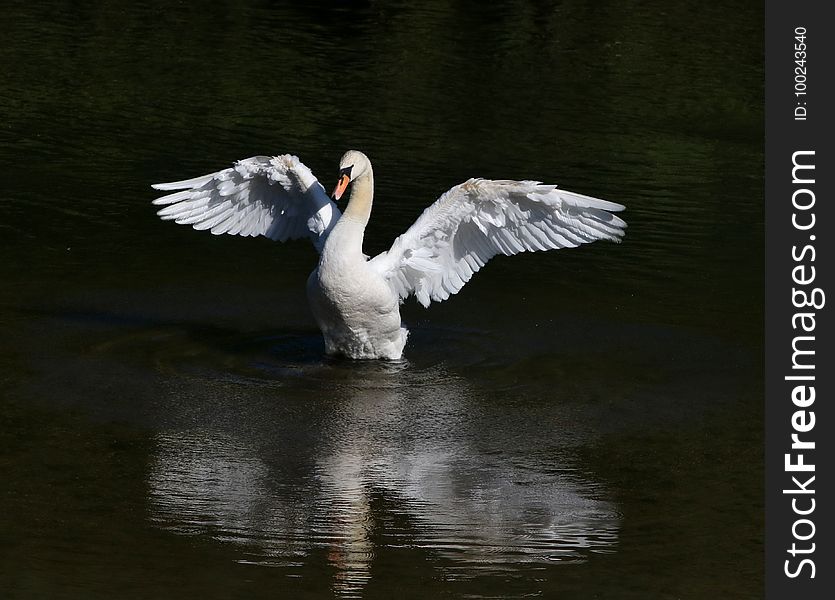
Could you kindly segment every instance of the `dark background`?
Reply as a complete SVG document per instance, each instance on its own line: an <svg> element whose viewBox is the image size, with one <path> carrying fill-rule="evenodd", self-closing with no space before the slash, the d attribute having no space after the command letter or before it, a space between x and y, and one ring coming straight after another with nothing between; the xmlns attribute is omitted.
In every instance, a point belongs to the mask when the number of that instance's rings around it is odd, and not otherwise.
<svg viewBox="0 0 835 600"><path fill-rule="evenodd" d="M693 2L437 2L294 5L287 3L8 2L0 51L0 249L0 415L0 587L13 597L256 597L433 595L698 598L759 596L762 592L763 20L761 7L738 1L716 6ZM377 189L365 252L382 252L441 192L471 176L541 180L627 205L625 242L495 259L454 298L427 311L410 301L402 311L413 333L402 365L356 364L327 360L303 292L316 255L306 244L212 236L156 219L149 184L212 172L253 154L296 153L330 189L341 154L350 147L364 150L374 164Z"/></svg>

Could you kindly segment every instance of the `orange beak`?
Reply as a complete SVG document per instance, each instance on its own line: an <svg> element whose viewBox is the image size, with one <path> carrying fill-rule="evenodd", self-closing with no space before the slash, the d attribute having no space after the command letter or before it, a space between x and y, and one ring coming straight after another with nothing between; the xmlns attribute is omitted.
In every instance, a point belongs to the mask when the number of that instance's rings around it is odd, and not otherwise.
<svg viewBox="0 0 835 600"><path fill-rule="evenodd" d="M347 187L350 182L350 177L346 173L341 174L336 186L332 194L333 201L338 201L341 197L345 191Z"/></svg>

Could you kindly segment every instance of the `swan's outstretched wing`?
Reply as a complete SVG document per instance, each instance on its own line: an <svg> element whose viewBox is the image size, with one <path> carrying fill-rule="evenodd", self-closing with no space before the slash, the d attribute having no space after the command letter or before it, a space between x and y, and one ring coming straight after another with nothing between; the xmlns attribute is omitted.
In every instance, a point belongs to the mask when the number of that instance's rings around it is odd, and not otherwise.
<svg viewBox="0 0 835 600"><path fill-rule="evenodd" d="M427 306L432 301L442 301L458 291L489 259L498 254L513 255L520 252L572 247L602 239L618 242L624 234L625 222L608 211L621 211L625 206L530 181L497 181L472 179L451 189L425 210L413 225L393 243L392 248L371 260L368 264L383 275L402 300L413 293L422 305Z"/></svg>
<svg viewBox="0 0 835 600"><path fill-rule="evenodd" d="M309 237L320 253L327 235L342 214L310 171L296 156L283 155L274 157L258 156L238 161L233 167L189 180L153 185L156 190L182 190L153 200L154 205L168 205L156 213L163 219L191 225L198 230L209 230L214 234L225 233L248 236L262 235L277 241Z"/></svg>

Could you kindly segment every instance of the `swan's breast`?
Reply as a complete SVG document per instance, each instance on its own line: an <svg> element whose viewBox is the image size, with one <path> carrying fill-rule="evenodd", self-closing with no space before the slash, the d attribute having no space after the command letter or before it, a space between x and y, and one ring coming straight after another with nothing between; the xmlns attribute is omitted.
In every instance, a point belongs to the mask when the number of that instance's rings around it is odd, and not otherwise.
<svg viewBox="0 0 835 600"><path fill-rule="evenodd" d="M398 301L390 287L380 275L368 267L364 260L361 264L330 263L324 260L311 275L308 284L308 289L319 301L346 316L369 317L377 316L390 312L398 307Z"/></svg>

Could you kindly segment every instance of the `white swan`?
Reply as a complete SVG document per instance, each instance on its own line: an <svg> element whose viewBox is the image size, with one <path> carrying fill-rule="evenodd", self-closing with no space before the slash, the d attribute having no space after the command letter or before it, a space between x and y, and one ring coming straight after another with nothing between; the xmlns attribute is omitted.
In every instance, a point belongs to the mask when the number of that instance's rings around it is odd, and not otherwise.
<svg viewBox="0 0 835 600"><path fill-rule="evenodd" d="M338 201L350 183L353 189L343 215L308 168L296 156L254 157L237 162L232 168L188 180L154 185L155 190L181 190L152 201L163 206L158 216L216 234L263 235L277 241L309 237L320 254L319 264L307 281L307 292L312 311L323 333L327 352L357 359L370 358L400 359L407 339L407 330L401 326L399 304L412 293L424 307L452 296L494 255L572 247L602 239L619 242L627 223L608 211L621 211L624 206L532 181L471 179L450 189L428 208L407 231L396 239L391 248L370 260L362 252L363 235L371 213L373 194L373 170L366 155L352 149L343 155L333 199Z"/></svg>

